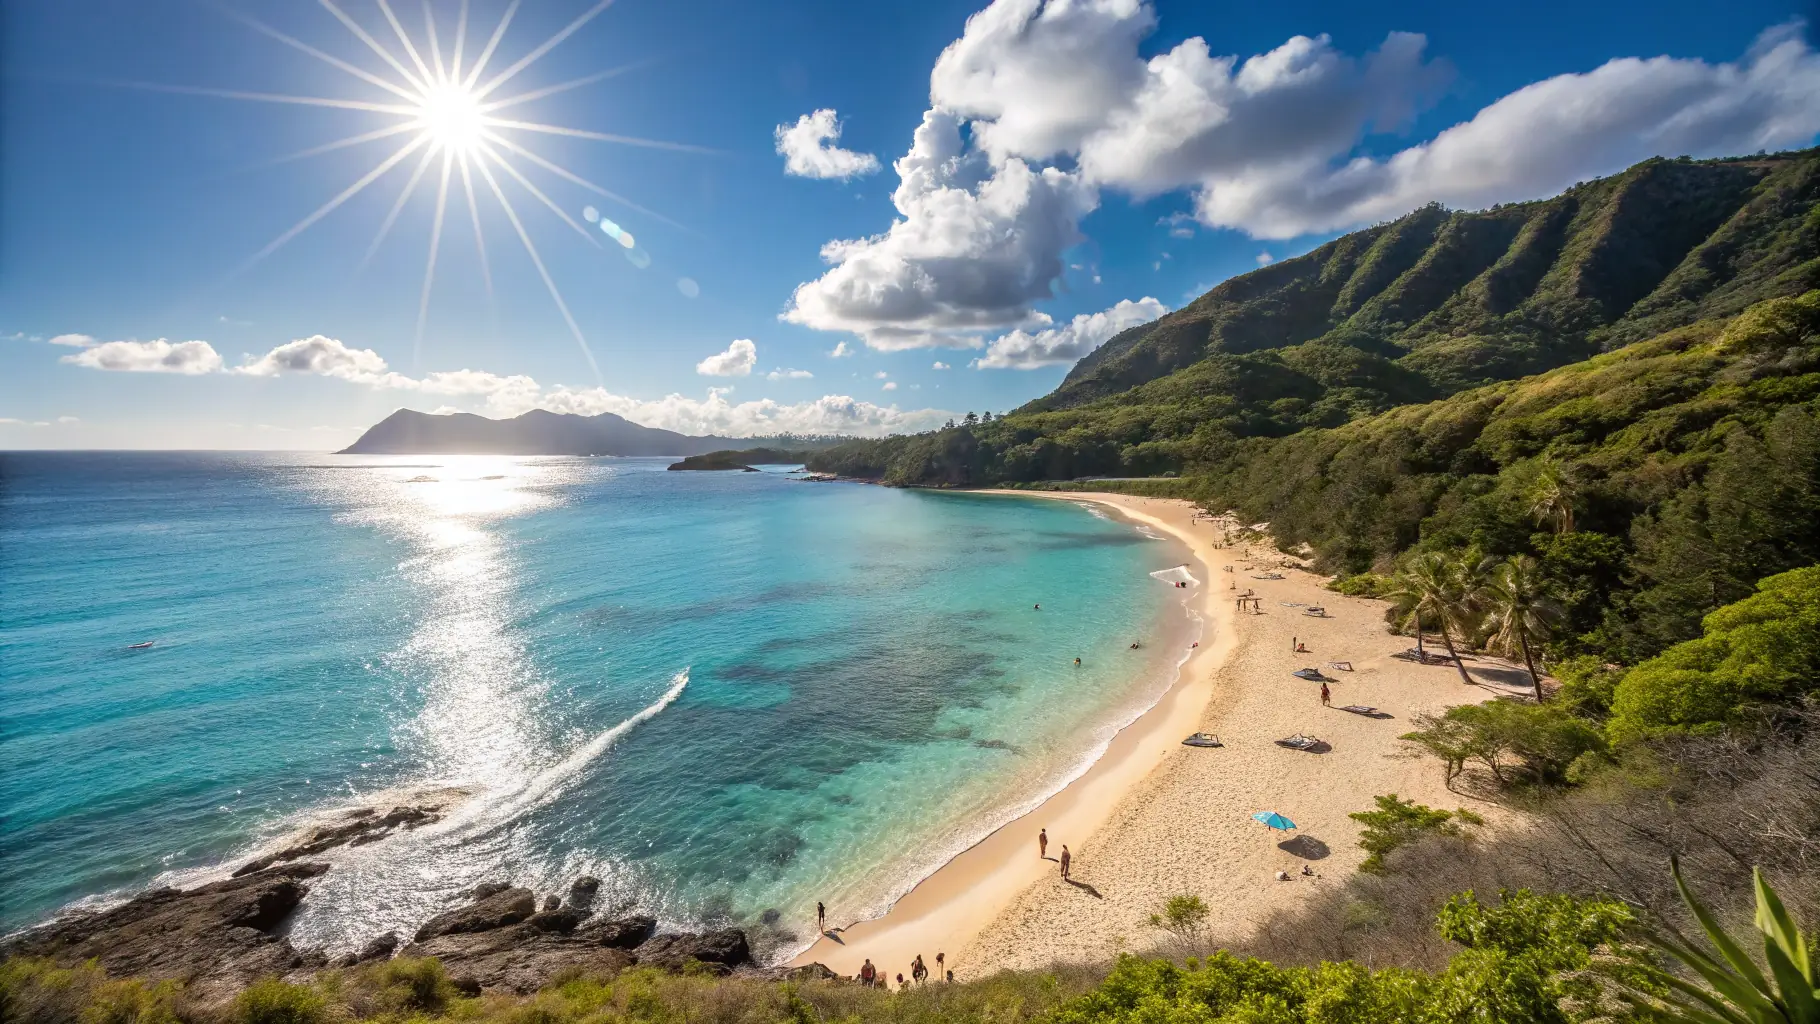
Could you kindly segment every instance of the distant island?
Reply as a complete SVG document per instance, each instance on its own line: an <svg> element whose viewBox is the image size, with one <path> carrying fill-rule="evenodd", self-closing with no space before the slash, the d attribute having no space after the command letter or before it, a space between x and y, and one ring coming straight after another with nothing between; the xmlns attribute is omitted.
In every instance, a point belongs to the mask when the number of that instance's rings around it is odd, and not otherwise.
<svg viewBox="0 0 1820 1024"><path fill-rule="evenodd" d="M813 452L763 447L742 450L723 450L688 457L668 467L671 470L696 471L721 471L738 470L757 472L752 466L765 464L776 465L802 464Z"/></svg>
<svg viewBox="0 0 1820 1024"><path fill-rule="evenodd" d="M640 425L612 413L587 416L532 410L514 418L497 420L468 413L428 414L402 408L364 432L358 440L336 454L464 454L683 457L728 451L739 444L762 440L782 441L796 449L815 450L846 439L780 435L762 439L688 435ZM789 453L789 461L802 461L801 453Z"/></svg>

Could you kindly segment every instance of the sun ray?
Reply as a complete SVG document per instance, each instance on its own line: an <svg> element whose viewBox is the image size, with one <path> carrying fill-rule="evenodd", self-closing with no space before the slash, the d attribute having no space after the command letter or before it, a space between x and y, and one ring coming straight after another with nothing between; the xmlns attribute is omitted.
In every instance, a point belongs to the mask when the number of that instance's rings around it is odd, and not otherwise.
<svg viewBox="0 0 1820 1024"><path fill-rule="evenodd" d="M399 20L386 0L376 0L377 4L403 45L407 54L421 73L424 81L430 85L434 85L436 80Z"/></svg>
<svg viewBox="0 0 1820 1024"><path fill-rule="evenodd" d="M584 337L515 211L484 162L476 161L476 166L494 194L526 249L546 286L576 340L598 383L602 383L599 367Z"/></svg>
<svg viewBox="0 0 1820 1024"><path fill-rule="evenodd" d="M411 153L428 142L427 136L419 135L342 192L263 248L247 262L248 266L266 257L379 178Z"/></svg>
<svg viewBox="0 0 1820 1024"><path fill-rule="evenodd" d="M461 0L455 37L452 51L449 81L452 83L461 81L461 63L466 36L469 12L469 0Z"/></svg>
<svg viewBox="0 0 1820 1024"><path fill-rule="evenodd" d="M463 153L460 162L463 187L466 195L470 216L478 251L483 280L489 300L493 299L493 288L490 273L490 267L475 194L473 187L469 156Z"/></svg>
<svg viewBox="0 0 1820 1024"><path fill-rule="evenodd" d="M370 84L377 86L408 101L414 101L418 98L410 92L389 81L322 51L273 28L253 17L230 9L224 9L225 14L258 32L281 42Z"/></svg>
<svg viewBox="0 0 1820 1024"><path fill-rule="evenodd" d="M421 347L427 318L427 310L434 279L445 213L453 155L446 147L443 151L443 160L435 216L433 223L424 281L421 293L413 352L413 373L419 369Z"/></svg>
<svg viewBox="0 0 1820 1024"><path fill-rule="evenodd" d="M408 121L402 123L339 139L317 146L249 165L246 169L260 168L290 162L381 139L415 129L418 125Z"/></svg>
<svg viewBox="0 0 1820 1024"><path fill-rule="evenodd" d="M446 86L450 79L445 69L442 56L439 37L430 0L422 0L427 35L433 64L436 71L436 82Z"/></svg>
<svg viewBox="0 0 1820 1024"><path fill-rule="evenodd" d="M131 81L106 81L100 84L150 91L285 104L317 106L415 116L419 108L397 104L383 104L364 101L265 93L202 87Z"/></svg>
<svg viewBox="0 0 1820 1024"><path fill-rule="evenodd" d="M483 147L480 152L495 162L522 186L593 246L602 247L596 235L580 224L505 159L491 149Z"/></svg>
<svg viewBox="0 0 1820 1024"><path fill-rule="evenodd" d="M510 106L521 104L621 75L657 63L656 57L641 60L576 79L498 100L483 103L480 109L487 113Z"/></svg>
<svg viewBox="0 0 1820 1024"><path fill-rule="evenodd" d="M496 88L539 59L612 4L615 0L601 0L596 5L585 12L542 44L520 59L475 92L476 99L483 99Z"/></svg>
<svg viewBox="0 0 1820 1024"><path fill-rule="evenodd" d="M582 177L497 133L483 130L484 138L511 151L537 165L571 182L647 216L684 231L694 231L686 226Z"/></svg>
<svg viewBox="0 0 1820 1024"><path fill-rule="evenodd" d="M487 127L504 128L589 139L628 145L713 155L718 155L719 151L705 147L636 137L574 129L553 125L489 117L483 119Z"/></svg>
<svg viewBox="0 0 1820 1024"><path fill-rule="evenodd" d="M520 4L520 0L512 0L478 58L468 77L462 84L463 89L472 89L478 78L496 49Z"/></svg>
<svg viewBox="0 0 1820 1024"><path fill-rule="evenodd" d="M358 269L363 270L367 267L387 236L426 172L437 150L433 148L426 148L420 161L384 220L360 262Z"/></svg>
<svg viewBox="0 0 1820 1024"><path fill-rule="evenodd" d="M422 92L428 88L428 83L421 81L390 51L375 39L362 27L344 12L331 0L319 0L322 6L328 10L360 40L377 54L399 73L410 86Z"/></svg>

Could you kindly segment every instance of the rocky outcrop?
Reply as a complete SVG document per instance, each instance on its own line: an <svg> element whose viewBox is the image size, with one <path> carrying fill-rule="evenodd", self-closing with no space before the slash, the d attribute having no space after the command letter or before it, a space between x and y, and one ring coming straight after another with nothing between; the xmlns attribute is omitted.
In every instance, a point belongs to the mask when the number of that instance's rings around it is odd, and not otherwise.
<svg viewBox="0 0 1820 1024"><path fill-rule="evenodd" d="M347 968L374 961L390 959L397 949L401 940L397 932L387 932L372 940L358 952L345 954L330 961L328 966L334 968Z"/></svg>
<svg viewBox="0 0 1820 1024"><path fill-rule="evenodd" d="M347 812L334 823L317 827L286 848L257 858L236 870L233 876L238 877L267 869L276 864L299 860L339 846L357 846L379 841L396 831L413 829L440 819L443 804L425 804L414 806L398 806L382 815L375 808L362 808Z"/></svg>
<svg viewBox="0 0 1820 1024"><path fill-rule="evenodd" d="M0 958L17 955L46 957L67 965L94 959L112 975L189 981L206 999L210 990L232 990L263 976L280 975L311 964L313 958L300 953L275 932L310 890L303 882L328 870L327 864L294 863L187 890L154 889L110 910L66 917L24 933L0 945Z"/></svg>
<svg viewBox="0 0 1820 1024"><path fill-rule="evenodd" d="M446 934L406 946L400 955L438 958L452 979L460 988L501 989L523 994L537 991L560 972L578 970L589 973L613 975L635 963L635 957L628 950L605 946L582 937L542 931L529 922L488 931Z"/></svg>
<svg viewBox="0 0 1820 1024"><path fill-rule="evenodd" d="M582 935L589 940L604 946L631 950L640 946L655 933L657 921L653 918L645 915L634 915L624 918L588 923L582 930Z"/></svg>
<svg viewBox="0 0 1820 1024"><path fill-rule="evenodd" d="M537 912L535 898L530 890L519 888L496 889L483 885L475 890L478 896L471 904L435 916L421 926L415 934L415 941L419 943L444 935L489 931L526 921Z"/></svg>
<svg viewBox="0 0 1820 1024"><path fill-rule="evenodd" d="M745 933L737 929L725 929L704 934L686 933L653 936L633 951L638 964L678 971L693 961L724 973L752 963L752 957Z"/></svg>

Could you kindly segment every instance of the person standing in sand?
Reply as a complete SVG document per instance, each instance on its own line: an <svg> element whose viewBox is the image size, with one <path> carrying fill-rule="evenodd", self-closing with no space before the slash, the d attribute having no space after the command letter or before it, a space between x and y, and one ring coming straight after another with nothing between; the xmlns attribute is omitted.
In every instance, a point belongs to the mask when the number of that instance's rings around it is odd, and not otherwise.
<svg viewBox="0 0 1820 1024"><path fill-rule="evenodd" d="M1046 829L1039 829L1038 841L1039 847L1039 858L1046 858L1046 850L1048 841L1046 834Z"/></svg>
<svg viewBox="0 0 1820 1024"><path fill-rule="evenodd" d="M818 932L825 934L827 930L826 926L825 907L823 903L818 900L817 909Z"/></svg>
<svg viewBox="0 0 1820 1024"><path fill-rule="evenodd" d="M866 958L859 972L858 978L865 987L873 987L877 982L877 970L870 960Z"/></svg>
<svg viewBox="0 0 1820 1024"><path fill-rule="evenodd" d="M1069 880L1072 857L1068 848L1065 844L1063 844L1059 860L1061 877L1065 880Z"/></svg>
<svg viewBox="0 0 1820 1024"><path fill-rule="evenodd" d="M1326 683L1321 683L1320 696L1323 706L1331 706L1330 699L1330 691Z"/></svg>

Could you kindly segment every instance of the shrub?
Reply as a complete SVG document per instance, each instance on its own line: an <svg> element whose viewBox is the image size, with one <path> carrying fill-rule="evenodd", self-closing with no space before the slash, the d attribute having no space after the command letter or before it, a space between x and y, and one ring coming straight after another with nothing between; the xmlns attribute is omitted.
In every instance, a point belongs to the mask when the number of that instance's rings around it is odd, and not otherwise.
<svg viewBox="0 0 1820 1024"><path fill-rule="evenodd" d="M1377 810L1350 813L1349 817L1365 826L1358 843L1369 855L1360 866L1360 871L1381 872L1385 867L1384 857L1392 851L1429 835L1464 836L1466 831L1460 826L1483 824L1483 817L1463 808L1453 812L1430 808L1389 794L1376 796Z"/></svg>
<svg viewBox="0 0 1820 1024"><path fill-rule="evenodd" d="M233 1020L238 1024L326 1024L330 1017L327 1000L310 986L288 984L274 977L257 981L241 992L233 1002Z"/></svg>
<svg viewBox="0 0 1820 1024"><path fill-rule="evenodd" d="M398 957L371 968L372 981L379 987L379 1001L389 1009L409 1011L439 1011L460 994L447 976L446 970L439 960L431 958Z"/></svg>
<svg viewBox="0 0 1820 1024"><path fill-rule="evenodd" d="M1500 786L1508 787L1520 784L1552 785L1567 781L1567 768L1584 753L1604 749L1604 739L1599 730L1555 703L1541 704L1497 699L1488 703L1457 706L1440 716L1420 715L1415 719L1420 728L1403 736L1444 761L1449 784L1471 763L1486 768Z"/></svg>

